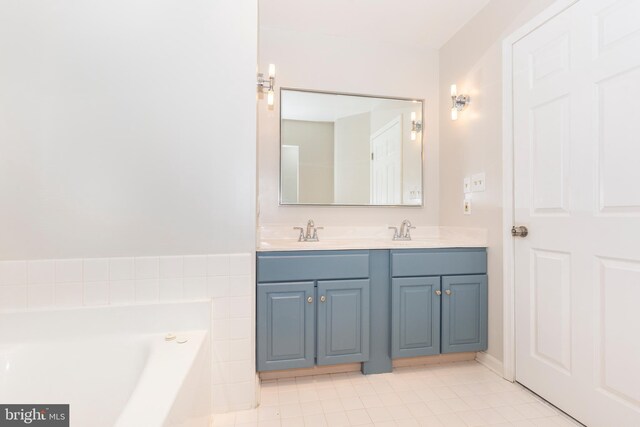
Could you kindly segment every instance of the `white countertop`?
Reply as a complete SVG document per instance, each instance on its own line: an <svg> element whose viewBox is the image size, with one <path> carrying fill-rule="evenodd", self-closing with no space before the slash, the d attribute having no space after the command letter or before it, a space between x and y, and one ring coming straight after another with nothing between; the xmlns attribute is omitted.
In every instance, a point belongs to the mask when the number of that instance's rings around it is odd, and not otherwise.
<svg viewBox="0 0 640 427"><path fill-rule="evenodd" d="M393 230L389 230L387 226L373 227L356 227L328 226L318 232L319 242L298 242L299 231L293 230L293 226L263 226L258 228L257 239L257 251L290 251L315 250L384 249L435 248L487 247L487 230L480 228L450 227L437 227L429 226L421 227L411 230L412 241L392 241Z"/></svg>

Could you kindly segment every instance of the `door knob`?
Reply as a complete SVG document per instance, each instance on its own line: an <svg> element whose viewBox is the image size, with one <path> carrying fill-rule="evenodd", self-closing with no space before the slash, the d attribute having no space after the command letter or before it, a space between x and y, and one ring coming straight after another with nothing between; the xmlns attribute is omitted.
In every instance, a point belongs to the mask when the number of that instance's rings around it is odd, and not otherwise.
<svg viewBox="0 0 640 427"><path fill-rule="evenodd" d="M323 294L320 298L320 301L324 303L326 300L326 298Z"/></svg>
<svg viewBox="0 0 640 427"><path fill-rule="evenodd" d="M307 299L307 301L309 304L313 303L313 297L309 296Z"/></svg>
<svg viewBox="0 0 640 427"><path fill-rule="evenodd" d="M451 290L447 289L446 291L445 289L445 294L447 295L451 295L452 291L451 293Z"/></svg>
<svg viewBox="0 0 640 427"><path fill-rule="evenodd" d="M439 296L443 293L439 290L436 290L435 293L438 297Z"/></svg>
<svg viewBox="0 0 640 427"><path fill-rule="evenodd" d="M513 226L511 230L511 235L514 237L525 237L528 235L528 231L527 227L523 226Z"/></svg>

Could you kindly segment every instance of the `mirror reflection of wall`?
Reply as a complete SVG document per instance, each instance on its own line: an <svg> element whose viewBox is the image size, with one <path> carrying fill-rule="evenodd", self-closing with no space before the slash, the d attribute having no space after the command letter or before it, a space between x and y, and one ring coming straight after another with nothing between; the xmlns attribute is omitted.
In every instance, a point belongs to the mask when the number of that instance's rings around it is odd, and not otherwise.
<svg viewBox="0 0 640 427"><path fill-rule="evenodd" d="M422 205L422 102L418 101L323 93L283 89L281 93L281 204L364 205Z"/></svg>

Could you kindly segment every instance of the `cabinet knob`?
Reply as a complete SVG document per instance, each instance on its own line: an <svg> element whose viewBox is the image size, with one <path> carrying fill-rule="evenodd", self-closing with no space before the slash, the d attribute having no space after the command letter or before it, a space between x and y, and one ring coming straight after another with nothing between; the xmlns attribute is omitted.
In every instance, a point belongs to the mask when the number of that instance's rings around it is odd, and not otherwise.
<svg viewBox="0 0 640 427"><path fill-rule="evenodd" d="M323 304L326 300L326 298L323 294L320 298L320 300Z"/></svg>
<svg viewBox="0 0 640 427"><path fill-rule="evenodd" d="M445 294L447 295L451 295L452 291L451 293L451 290L447 289L446 291L445 289Z"/></svg>
<svg viewBox="0 0 640 427"><path fill-rule="evenodd" d="M443 293L439 290L436 290L435 293L438 297L439 296Z"/></svg>
<svg viewBox="0 0 640 427"><path fill-rule="evenodd" d="M313 297L309 296L307 299L307 301L309 304L313 303Z"/></svg>

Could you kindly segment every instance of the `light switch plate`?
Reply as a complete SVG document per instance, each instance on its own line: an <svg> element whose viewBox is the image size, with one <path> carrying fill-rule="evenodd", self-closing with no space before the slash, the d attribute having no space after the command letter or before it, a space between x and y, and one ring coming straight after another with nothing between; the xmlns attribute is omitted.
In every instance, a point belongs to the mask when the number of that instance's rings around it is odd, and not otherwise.
<svg viewBox="0 0 640 427"><path fill-rule="evenodd" d="M463 207L464 211L465 216L466 215L470 215L471 213L471 201L470 199L466 199L465 198Z"/></svg>
<svg viewBox="0 0 640 427"><path fill-rule="evenodd" d="M469 193L472 191L471 188L471 178L467 176L467 177L464 178L463 185L463 190L465 194Z"/></svg>
<svg viewBox="0 0 640 427"><path fill-rule="evenodd" d="M471 186L472 192L480 192L485 191L485 173L478 173L471 176Z"/></svg>

